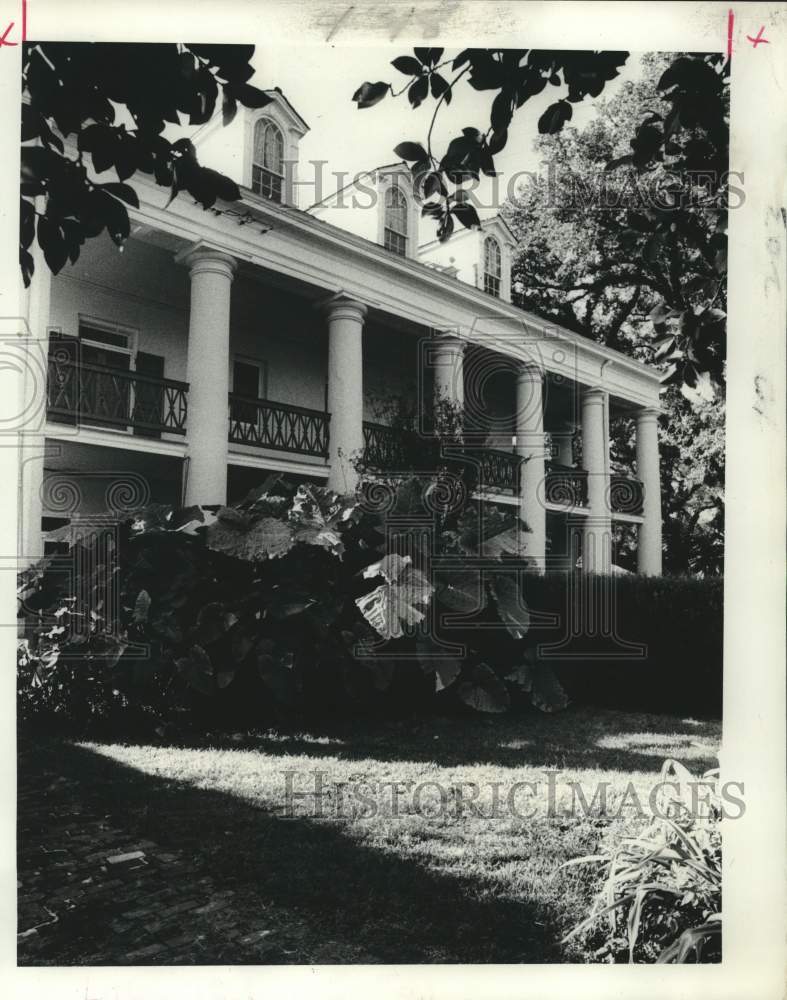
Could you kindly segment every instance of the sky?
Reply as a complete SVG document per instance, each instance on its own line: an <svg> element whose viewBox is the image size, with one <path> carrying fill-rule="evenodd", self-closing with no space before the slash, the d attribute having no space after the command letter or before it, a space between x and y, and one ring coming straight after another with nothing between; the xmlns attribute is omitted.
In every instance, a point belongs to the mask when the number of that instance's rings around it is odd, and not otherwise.
<svg viewBox="0 0 787 1000"><path fill-rule="evenodd" d="M398 160L392 149L404 139L424 144L436 101L431 96L417 109L412 109L405 93L396 99L389 96L373 108L358 110L351 96L362 82L384 80L399 90L408 79L391 65L392 58L412 52L400 45L369 47L330 45L291 47L258 45L252 62L256 71L251 83L264 89L278 86L311 129L301 142L299 179L310 182L298 192L301 209L320 199L307 164L311 160L328 160L322 171L323 183L322 198L341 185L331 176L342 171L350 176ZM494 158L503 193L517 171L536 171L539 160L533 149L538 119L548 105L564 95L564 88L547 87L515 113L506 148ZM462 79L449 106L441 106L433 136L433 149L444 151L448 142L466 126L488 129L490 107L495 92L474 90ZM640 57L632 53L618 78L606 87L601 97L611 97L624 80L637 78ZM479 211L482 217L494 214L493 181L484 179L475 194L487 209ZM574 106L572 124L581 128L593 117L595 101L588 98ZM459 53L447 49L444 59Z"/></svg>

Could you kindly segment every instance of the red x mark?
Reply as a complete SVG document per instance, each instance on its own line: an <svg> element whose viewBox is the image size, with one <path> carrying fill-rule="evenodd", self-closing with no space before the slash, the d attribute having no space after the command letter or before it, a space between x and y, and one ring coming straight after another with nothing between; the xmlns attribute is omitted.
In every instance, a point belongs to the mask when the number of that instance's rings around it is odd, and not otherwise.
<svg viewBox="0 0 787 1000"><path fill-rule="evenodd" d="M758 44L764 43L769 45L769 40L763 37L764 26L759 29L759 32L755 39L747 35L747 39L751 42L754 48L756 48Z"/></svg>
<svg viewBox="0 0 787 1000"><path fill-rule="evenodd" d="M14 26L14 22L10 22L8 26L0 39L0 46L15 46L19 43L6 40L8 35Z"/></svg>

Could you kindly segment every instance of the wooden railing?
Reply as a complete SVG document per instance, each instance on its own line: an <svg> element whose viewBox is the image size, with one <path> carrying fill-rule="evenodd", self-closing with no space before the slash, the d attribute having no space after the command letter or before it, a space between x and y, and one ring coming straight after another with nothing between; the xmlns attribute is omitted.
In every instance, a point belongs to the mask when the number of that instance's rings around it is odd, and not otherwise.
<svg viewBox="0 0 787 1000"><path fill-rule="evenodd" d="M314 456L328 457L328 442L329 415L325 412L268 400L246 398L235 394L229 394L229 442Z"/></svg>
<svg viewBox="0 0 787 1000"><path fill-rule="evenodd" d="M488 489L516 494L519 489L519 477L521 458L514 453L495 449L481 448L467 450L468 457L478 463L479 477L479 486L483 489Z"/></svg>
<svg viewBox="0 0 787 1000"><path fill-rule="evenodd" d="M565 466L555 463L547 463L546 470L546 481L545 498L547 503L569 507L585 507L587 503L587 472L580 468Z"/></svg>
<svg viewBox="0 0 787 1000"><path fill-rule="evenodd" d="M370 469L380 471L405 470L408 465L408 450L413 445L414 434L400 429L372 422L363 421L364 445L363 463Z"/></svg>
<svg viewBox="0 0 787 1000"><path fill-rule="evenodd" d="M47 396L47 417L53 421L77 424L81 423L135 430L153 435L163 432L184 435L186 430L188 383L141 374L133 371L51 357L48 363Z"/></svg>
<svg viewBox="0 0 787 1000"><path fill-rule="evenodd" d="M641 481L632 477L616 474L610 476L609 503L613 513L629 514L638 515L642 513L644 496L644 487Z"/></svg>

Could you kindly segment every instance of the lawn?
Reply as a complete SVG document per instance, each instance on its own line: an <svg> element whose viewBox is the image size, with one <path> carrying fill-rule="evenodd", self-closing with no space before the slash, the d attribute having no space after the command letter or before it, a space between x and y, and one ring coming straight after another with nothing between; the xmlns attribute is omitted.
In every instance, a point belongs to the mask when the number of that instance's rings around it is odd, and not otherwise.
<svg viewBox="0 0 787 1000"><path fill-rule="evenodd" d="M696 774L715 766L721 731L719 722L573 708L557 716L438 718L403 723L367 722L308 731L271 730L186 746L91 743L28 746L20 757L20 790L24 773L58 773L66 781L74 812L102 817L127 840L140 839L188 858L197 893L232 892L232 926L260 928L270 951L225 948L220 954L203 943L204 961L333 962L592 962L599 938L560 945L560 939L585 913L592 887L588 869L559 867L572 857L594 852L603 838L642 826L636 802L645 805L664 758L675 757ZM89 919L76 902L68 912L80 933L71 935L62 955L44 948L39 961L84 962L88 953L80 942ZM600 782L608 782L607 815L564 814L576 797L570 783L577 782L589 802ZM99 949L107 962L123 960L117 938L108 937ZM26 829L23 808L20 804L20 878L24 883ZM126 882L118 911L133 909L134 882ZM150 961L166 961L167 950L156 951L155 927ZM47 794L59 795L56 780Z"/></svg>

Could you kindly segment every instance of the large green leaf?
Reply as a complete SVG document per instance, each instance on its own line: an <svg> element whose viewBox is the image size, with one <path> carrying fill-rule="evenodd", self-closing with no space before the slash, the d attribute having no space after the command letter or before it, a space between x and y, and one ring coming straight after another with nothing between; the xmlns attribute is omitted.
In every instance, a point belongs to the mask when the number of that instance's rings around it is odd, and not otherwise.
<svg viewBox="0 0 787 1000"><path fill-rule="evenodd" d="M503 713L509 708L510 700L508 692L504 683L487 664L482 663L474 667L469 679L459 684L458 695L461 701L478 711L489 713Z"/></svg>
<svg viewBox="0 0 787 1000"><path fill-rule="evenodd" d="M461 673L463 665L462 660L448 653L429 635L422 635L417 638L416 649L420 665L426 674L433 673L435 680L435 691L439 692L454 683Z"/></svg>
<svg viewBox="0 0 787 1000"><path fill-rule="evenodd" d="M533 706L546 713L561 711L567 707L569 700L552 667L542 662L538 662L531 651L518 666L506 676L506 680L515 684L530 695Z"/></svg>
<svg viewBox="0 0 787 1000"><path fill-rule="evenodd" d="M518 573L498 573L491 574L489 581L489 587L499 615L511 635L517 639L524 638L530 627L530 614L522 596L521 587Z"/></svg>
<svg viewBox="0 0 787 1000"><path fill-rule="evenodd" d="M379 635L386 639L399 638L419 624L424 618L424 610L428 605L433 589L426 577L412 565L411 557L391 554L367 568L362 575L367 578L382 576L385 582L368 594L356 599L356 605L369 623Z"/></svg>
<svg viewBox="0 0 787 1000"><path fill-rule="evenodd" d="M286 554L293 545L292 532L288 524L279 519L271 517L263 517L248 528L228 518L225 512L220 512L217 521L208 528L206 534L206 542L209 548L237 558L249 561L278 558Z"/></svg>
<svg viewBox="0 0 787 1000"><path fill-rule="evenodd" d="M286 705L293 705L296 701L299 689L299 684L294 668L294 653L270 639L263 639L258 644L256 652L258 675L268 689L272 692L276 699Z"/></svg>
<svg viewBox="0 0 787 1000"><path fill-rule="evenodd" d="M436 599L451 611L464 614L470 614L482 610L485 605L485 596L481 583L481 572L477 568L468 570L440 570L435 574L438 581L436 593Z"/></svg>
<svg viewBox="0 0 787 1000"><path fill-rule="evenodd" d="M176 661L176 667L191 687L202 694L209 695L214 691L212 663L208 655L200 645L194 645L187 656L180 658Z"/></svg>

